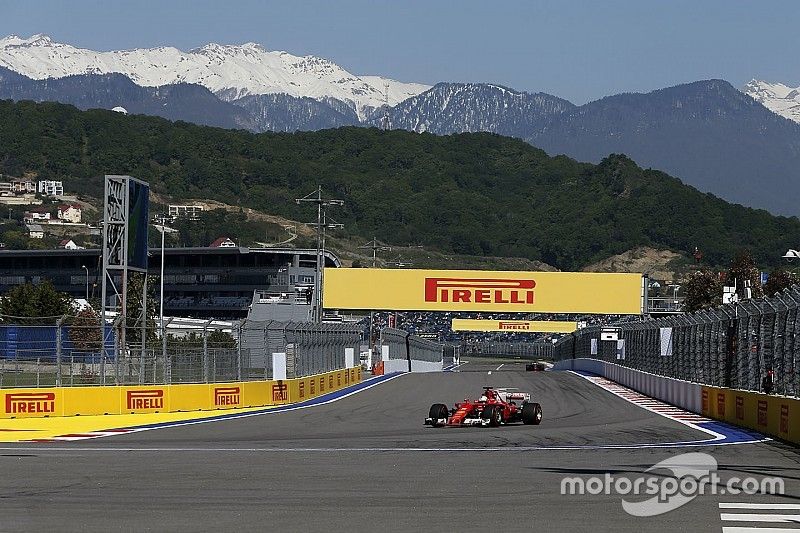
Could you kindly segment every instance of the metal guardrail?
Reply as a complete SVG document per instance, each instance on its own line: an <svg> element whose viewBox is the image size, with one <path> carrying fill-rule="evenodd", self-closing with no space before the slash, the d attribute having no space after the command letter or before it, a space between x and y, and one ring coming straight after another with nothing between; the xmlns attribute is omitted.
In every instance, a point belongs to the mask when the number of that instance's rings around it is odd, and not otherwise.
<svg viewBox="0 0 800 533"><path fill-rule="evenodd" d="M800 392L800 288L796 286L772 297L748 300L695 313L617 325L620 342L600 340L601 327L587 328L561 338L555 346L555 359L582 358L596 358L655 374L713 386L759 391L798 397Z"/></svg>
<svg viewBox="0 0 800 533"><path fill-rule="evenodd" d="M185 326L162 328L156 325L123 327L119 320L107 324L103 333L98 322L77 317L63 317L48 319L6 319L0 326L0 388L14 387L80 386L84 385L202 383L272 379L272 352L287 353L287 377L300 377L345 368L345 348L353 348L357 355L361 338L361 329L345 324L288 323L243 321L233 324L229 330L215 329L211 320L194 326Z"/></svg>

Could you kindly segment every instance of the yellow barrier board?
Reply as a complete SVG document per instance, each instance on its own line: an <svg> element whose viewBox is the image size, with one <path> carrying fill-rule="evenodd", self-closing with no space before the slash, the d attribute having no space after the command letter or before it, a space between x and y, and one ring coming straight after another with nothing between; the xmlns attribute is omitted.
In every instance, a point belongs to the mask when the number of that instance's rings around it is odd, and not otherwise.
<svg viewBox="0 0 800 533"><path fill-rule="evenodd" d="M709 417L758 431L762 433L792 442L800 445L800 400L778 396L774 396L753 392L703 386L702 391L702 414Z"/></svg>
<svg viewBox="0 0 800 533"><path fill-rule="evenodd" d="M0 389L0 419L12 419L88 415L149 414L246 408L282 405L302 401L361 382L361 367L339 370L314 376L277 381L236 382L232 383L131 386L112 386L12 389Z"/></svg>
<svg viewBox="0 0 800 533"><path fill-rule="evenodd" d="M6 389L0 390L3 412L3 418L34 418L56 416L64 416L64 395L63 390L54 388L42 389L33 388L31 389Z"/></svg>
<svg viewBox="0 0 800 533"><path fill-rule="evenodd" d="M121 396L117 387L102 387L86 386L84 387L67 387L55 390L60 390L64 405L63 414L65 416L84 415L104 415L119 414L122 412L121 401Z"/></svg>
<svg viewBox="0 0 800 533"><path fill-rule="evenodd" d="M502 332L517 333L522 333L526 332L535 333L573 333L577 328L577 323L565 321L539 321L517 320L494 320L472 319L452 319L452 331Z"/></svg>
<svg viewBox="0 0 800 533"><path fill-rule="evenodd" d="M169 409L168 412L181 412L188 411L207 410L215 408L211 402L210 390L211 386L207 384L185 384L183 385L172 385L168 386Z"/></svg>
<svg viewBox="0 0 800 533"><path fill-rule="evenodd" d="M600 273L489 271L335 268L326 271L323 298L324 307L331 309L376 309L406 311L474 311L619 314L640 314L642 310L642 274Z"/></svg>

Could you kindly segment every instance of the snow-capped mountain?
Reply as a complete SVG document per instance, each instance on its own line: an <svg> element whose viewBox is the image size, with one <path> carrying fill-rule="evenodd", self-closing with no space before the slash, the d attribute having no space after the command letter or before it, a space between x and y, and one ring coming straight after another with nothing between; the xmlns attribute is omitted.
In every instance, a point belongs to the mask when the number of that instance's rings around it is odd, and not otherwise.
<svg viewBox="0 0 800 533"><path fill-rule="evenodd" d="M390 127L420 132L443 134L470 132L490 132L516 137L525 138L541 127L546 119L575 108L574 104L560 98L544 93L528 93L493 84L477 83L439 83L429 90L402 102L390 110ZM371 117L370 124L380 126L383 114L379 111Z"/></svg>
<svg viewBox="0 0 800 533"><path fill-rule="evenodd" d="M786 118L794 121L800 123L800 87L792 88L780 83L774 83L753 79L742 88L742 91L756 100L772 111Z"/></svg>
<svg viewBox="0 0 800 533"><path fill-rule="evenodd" d="M284 52L267 50L258 44L228 45L211 44L186 52L170 47L101 52L79 48L56 42L46 35L37 34L27 39L12 35L0 40L0 65L33 79L60 78L72 75L122 73L139 86L152 87L183 83L203 85L223 100L233 101L248 95L281 94L318 100L334 99L343 102L352 108L360 118L384 104L385 84L389 85L388 104L392 106L428 89L427 85L400 82L376 76L357 76L328 60L312 56L297 56Z"/></svg>

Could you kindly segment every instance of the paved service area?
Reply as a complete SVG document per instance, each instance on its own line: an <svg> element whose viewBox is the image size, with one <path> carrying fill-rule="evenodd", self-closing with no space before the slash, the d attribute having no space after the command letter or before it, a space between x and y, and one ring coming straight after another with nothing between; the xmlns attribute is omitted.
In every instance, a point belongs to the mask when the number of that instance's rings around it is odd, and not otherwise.
<svg viewBox="0 0 800 533"><path fill-rule="evenodd" d="M107 531L111 529L165 531L267 530L306 531L486 531L723 531L741 533L800 531L800 458L796 448L773 442L706 446L709 434L641 408L577 375L566 372L523 372L524 365L474 362L451 373L402 375L331 403L306 408L74 442L4 444L0 453L0 531L62 530ZM561 495L561 479L566 476L639 476L657 462L687 452L708 452L719 462L719 477L776 476L784 477L786 495L703 495L666 514L637 518L625 512L620 494ZM497 428L431 428L421 425L432 402L451 403L478 395L483 385L529 390L545 411L541 426L516 425ZM765 503L782 504L782 508L763 511ZM776 512L791 518L774 524Z"/></svg>

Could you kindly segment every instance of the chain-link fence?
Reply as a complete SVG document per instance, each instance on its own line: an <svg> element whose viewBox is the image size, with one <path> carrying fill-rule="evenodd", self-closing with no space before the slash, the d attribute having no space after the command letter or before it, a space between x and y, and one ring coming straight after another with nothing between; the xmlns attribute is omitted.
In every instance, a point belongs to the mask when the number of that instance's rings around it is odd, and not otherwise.
<svg viewBox="0 0 800 533"><path fill-rule="evenodd" d="M345 368L345 348L352 348L357 355L362 333L359 328L344 324L285 323L242 321L221 329L212 321L198 321L197 326L175 325L166 320L163 328L157 325L124 327L119 319L100 327L99 321L78 317L62 317L47 319L7 319L0 323L0 387L29 387L130 384L208 383L272 378L272 352L287 353L287 377L299 377Z"/></svg>
<svg viewBox="0 0 800 533"><path fill-rule="evenodd" d="M443 345L434 341L416 336L402 330L391 328L383 328L380 333L380 342L381 346L388 346L389 360L411 360L435 363L440 363L443 359Z"/></svg>
<svg viewBox="0 0 800 533"><path fill-rule="evenodd" d="M795 396L800 393L800 315L800 288L796 286L770 298L753 299L696 313L623 324L606 331L606 335L617 340L602 340L603 328L597 327L583 329L560 339L554 348L556 360L571 358L596 358L656 374L714 386L760 391Z"/></svg>
<svg viewBox="0 0 800 533"><path fill-rule="evenodd" d="M354 350L354 357L358 358L362 334L361 328L353 324L345 323L314 323L266 321L260 322L246 320L240 326L241 344L242 348L241 353L244 379L272 379L272 353L287 353L287 377L299 377L327 372L345 367L345 351L348 347Z"/></svg>

